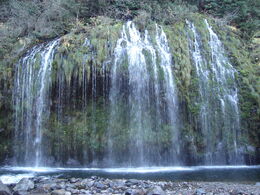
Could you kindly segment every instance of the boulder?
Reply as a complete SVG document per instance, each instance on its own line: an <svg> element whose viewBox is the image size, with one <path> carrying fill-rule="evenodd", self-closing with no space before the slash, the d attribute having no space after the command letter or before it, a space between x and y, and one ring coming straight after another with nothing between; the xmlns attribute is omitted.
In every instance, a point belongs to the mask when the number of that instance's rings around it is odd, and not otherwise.
<svg viewBox="0 0 260 195"><path fill-rule="evenodd" d="M34 188L34 182L27 178L24 178L20 180L16 185L13 190L16 191L28 191Z"/></svg>
<svg viewBox="0 0 260 195"><path fill-rule="evenodd" d="M160 186L155 186L154 188L148 191L147 195L166 195L166 194L162 189Z"/></svg>
<svg viewBox="0 0 260 195"><path fill-rule="evenodd" d="M3 184L1 180L0 181L0 195L11 195L11 192L8 187L4 184Z"/></svg>

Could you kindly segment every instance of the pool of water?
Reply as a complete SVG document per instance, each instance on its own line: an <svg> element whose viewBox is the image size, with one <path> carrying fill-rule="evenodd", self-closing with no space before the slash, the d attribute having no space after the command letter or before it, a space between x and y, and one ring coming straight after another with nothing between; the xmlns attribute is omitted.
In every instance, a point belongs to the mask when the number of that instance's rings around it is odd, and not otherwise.
<svg viewBox="0 0 260 195"><path fill-rule="evenodd" d="M69 177L74 177L87 178L93 176L93 175L113 179L128 178L143 179L156 180L179 181L206 181L237 182L260 182L260 165L257 166L205 166L183 167L143 167L121 168L61 168L39 167L4 167L0 168L0 179L5 183L15 183L24 177L45 176L59 176L64 178Z"/></svg>

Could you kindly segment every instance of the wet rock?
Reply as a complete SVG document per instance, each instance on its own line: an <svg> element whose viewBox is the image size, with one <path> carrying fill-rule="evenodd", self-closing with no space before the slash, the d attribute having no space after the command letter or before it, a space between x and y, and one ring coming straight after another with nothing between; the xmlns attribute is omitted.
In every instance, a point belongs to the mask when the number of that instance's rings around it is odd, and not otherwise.
<svg viewBox="0 0 260 195"><path fill-rule="evenodd" d="M66 186L66 188L76 188L75 184L73 184L67 183Z"/></svg>
<svg viewBox="0 0 260 195"><path fill-rule="evenodd" d="M43 183L45 184L40 184L36 185L36 188L42 189L43 191L47 192L51 190L55 190L57 186L56 187L56 183Z"/></svg>
<svg viewBox="0 0 260 195"><path fill-rule="evenodd" d="M140 189L137 189L133 190L127 190L125 193L125 195L145 195L145 191L144 191Z"/></svg>
<svg viewBox="0 0 260 195"><path fill-rule="evenodd" d="M239 194L238 190L231 190L229 193L229 195L238 195Z"/></svg>
<svg viewBox="0 0 260 195"><path fill-rule="evenodd" d="M79 189L79 194L89 194L89 191L81 189L80 191Z"/></svg>
<svg viewBox="0 0 260 195"><path fill-rule="evenodd" d="M131 180L128 180L124 183L128 186L135 185L137 185L141 182L139 180L133 179L129 179Z"/></svg>
<svg viewBox="0 0 260 195"><path fill-rule="evenodd" d="M121 181L116 181L114 182L108 182L109 187L113 188L114 189L119 189L126 190L125 182Z"/></svg>
<svg viewBox="0 0 260 195"><path fill-rule="evenodd" d="M68 180L72 183L76 183L81 180L78 178L72 178Z"/></svg>
<svg viewBox="0 0 260 195"><path fill-rule="evenodd" d="M64 190L71 192L75 189L68 187Z"/></svg>
<svg viewBox="0 0 260 195"><path fill-rule="evenodd" d="M99 182L95 182L95 184L94 184L96 188L101 189L105 189L106 187L103 183Z"/></svg>
<svg viewBox="0 0 260 195"><path fill-rule="evenodd" d="M0 191L0 195L12 195L10 194L5 191Z"/></svg>
<svg viewBox="0 0 260 195"><path fill-rule="evenodd" d="M62 183L58 183L56 186L57 189L64 189L66 186L65 182L60 182Z"/></svg>
<svg viewBox="0 0 260 195"><path fill-rule="evenodd" d="M96 182L89 179L84 179L81 181L76 183L75 186L79 189L91 188L94 184Z"/></svg>
<svg viewBox="0 0 260 195"><path fill-rule="evenodd" d="M99 178L96 176L91 176L92 181L93 180L97 180Z"/></svg>
<svg viewBox="0 0 260 195"><path fill-rule="evenodd" d="M71 195L71 192L66 191L62 189L60 190L55 190L50 194L53 195Z"/></svg>
<svg viewBox="0 0 260 195"><path fill-rule="evenodd" d="M89 188L93 186L95 182L94 181L90 181L85 185Z"/></svg>
<svg viewBox="0 0 260 195"><path fill-rule="evenodd" d="M147 195L166 195L166 194L162 189L160 186L155 186L154 188L148 191Z"/></svg>
<svg viewBox="0 0 260 195"><path fill-rule="evenodd" d="M38 177L32 178L33 182L36 183L50 183L48 182L52 179L49 177L44 176L40 176Z"/></svg>
<svg viewBox="0 0 260 195"><path fill-rule="evenodd" d="M16 185L13 190L18 192L19 191L26 191L30 190L34 188L34 182L27 178L24 178L20 180Z"/></svg>
<svg viewBox="0 0 260 195"><path fill-rule="evenodd" d="M29 194L29 195L51 195L47 193L35 193L34 192ZM28 195L28 194L27 194Z"/></svg>
<svg viewBox="0 0 260 195"><path fill-rule="evenodd" d="M16 191L12 194L15 195L27 195L29 193L26 191Z"/></svg>
<svg viewBox="0 0 260 195"><path fill-rule="evenodd" d="M79 194L80 191L76 189L72 189L69 191L73 194Z"/></svg>
<svg viewBox="0 0 260 195"><path fill-rule="evenodd" d="M3 184L1 180L0 181L0 195L10 195L11 193L8 187L4 184Z"/></svg>
<svg viewBox="0 0 260 195"><path fill-rule="evenodd" d="M195 195L205 195L206 193L206 191L202 188L200 188L196 190Z"/></svg>

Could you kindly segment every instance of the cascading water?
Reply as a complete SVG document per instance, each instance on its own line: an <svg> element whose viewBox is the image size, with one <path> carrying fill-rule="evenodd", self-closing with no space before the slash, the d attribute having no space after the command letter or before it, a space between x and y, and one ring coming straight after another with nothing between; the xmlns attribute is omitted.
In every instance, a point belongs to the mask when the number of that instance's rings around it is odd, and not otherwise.
<svg viewBox="0 0 260 195"><path fill-rule="evenodd" d="M59 42L59 40L55 40L45 45L35 46L25 57L21 59L17 65L16 74L16 78L14 90L14 106L16 110L15 117L15 153L17 158L16 160L26 165L33 165L37 166L41 165L44 160L44 156L42 148L42 136L44 129L44 123L47 119L49 114L49 106L50 101L49 92L51 77L52 62L55 49Z"/></svg>
<svg viewBox="0 0 260 195"><path fill-rule="evenodd" d="M205 22L209 35L209 42L211 61L207 63L206 58L203 54L203 49L200 37L193 23L187 21L188 26L193 35L193 38L189 37L190 45L190 51L192 55L192 59L195 66L198 79L199 90L200 118L201 129L203 136L205 147L205 164L238 164L243 163L242 155L239 155L238 150L237 142L240 135L239 114L238 106L237 89L235 79L235 70L225 56L225 51L221 42L206 20Z"/></svg>
<svg viewBox="0 0 260 195"><path fill-rule="evenodd" d="M177 92L176 87L174 81L172 70L172 64L170 50L168 44L166 35L162 29L161 28L161 33L158 27L156 26L157 33L156 35L156 39L158 48L158 52L160 57L161 62L160 63L160 67L162 68L164 76L164 80L165 100L167 104L168 105L166 105L168 113L168 124L173 128L172 133L173 133L172 138L173 147L171 148L173 149L172 153L175 157L175 159L179 159L180 150L179 135L179 122L177 121L178 117L178 107ZM177 162L176 160L175 165Z"/></svg>
<svg viewBox="0 0 260 195"><path fill-rule="evenodd" d="M132 22L128 22L123 28L122 35L118 41L115 50L115 61L111 71L110 108L109 137L109 158L113 165L121 161L128 162L128 165L137 165L141 166L155 164L159 164L165 162L175 164L178 162L178 154L179 150L178 139L178 125L176 119L178 110L177 107L177 97L172 70L172 64L166 36L162 29L157 28L156 40L154 44L147 30L144 34L140 33ZM121 158L126 156L124 155L116 154L117 142L118 135L122 127L116 127L121 121L128 130L128 139L125 140L126 145L126 149L129 153L127 160ZM164 152L160 143L160 139L163 133L168 134L166 139L170 139L167 144L172 144L170 151ZM157 143L149 143L151 136L158 136Z"/></svg>
<svg viewBox="0 0 260 195"><path fill-rule="evenodd" d="M103 40L104 51L97 50L98 38L89 37L83 40L81 36L78 40L70 39L70 36L34 47L19 62L16 68L16 76L13 96L15 109L15 154L18 165L38 166L47 165L59 165L75 166L84 165L97 167L148 166L169 166L187 164L234 164L243 163L240 147L240 140L239 113L237 95L237 88L235 82L235 70L224 55L225 51L219 39L207 22L204 27L210 40L202 42L201 37L193 23L187 22L189 29L188 37L191 57L196 74L194 80L198 81L194 94L198 92L199 96L192 102L185 104L185 96L179 103L173 69L176 68L179 84L182 82L180 65L175 67L166 35L162 27L156 25L149 30L139 31L133 22L127 22L123 27L121 34L112 41L108 39ZM185 112L188 106L199 106L199 114ZM173 50L176 63L179 57ZM191 94L186 94L189 98L193 98ZM174 40L170 33L169 40ZM186 124L189 119L192 124ZM184 93L182 88L179 93Z"/></svg>

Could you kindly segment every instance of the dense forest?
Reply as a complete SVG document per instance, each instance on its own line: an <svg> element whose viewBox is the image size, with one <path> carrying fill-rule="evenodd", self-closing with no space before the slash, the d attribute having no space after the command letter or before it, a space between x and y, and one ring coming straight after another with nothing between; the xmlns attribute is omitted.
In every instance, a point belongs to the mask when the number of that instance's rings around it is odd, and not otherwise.
<svg viewBox="0 0 260 195"><path fill-rule="evenodd" d="M186 48L189 44L182 40L186 35L185 26L188 20L196 23L201 34L202 46L209 37L203 34L203 29L207 28L200 23L204 18L208 19L220 36L232 64L237 71L236 78L238 85L242 135L247 134L245 139L250 139L249 143L246 147L246 163L251 164L260 163L260 47L260 1L253 0L127 0L0 0L0 164L14 156L13 145L14 130L15 126L14 122L13 89L15 81L15 64L34 46L63 37L62 43L53 61L54 73L53 80L58 80L59 64L73 64L78 67L82 62L76 58L83 57L82 48L77 47L84 42L81 34L89 36L94 45L90 52L97 52L97 59L88 63L99 65L106 61L104 56L109 56L112 52L105 42L110 38L112 47L116 46L116 41L120 36L118 32L124 22L133 20L142 34L148 28L151 32L155 31L151 26L156 23L165 27L174 58L174 62L180 65L179 70L175 70L177 76L176 81L179 91L181 118L185 121L182 127L182 136L194 136L196 141L186 140L186 146L182 146L184 151L192 151L191 146L196 144L199 155L203 148L200 138L201 134L197 120L198 105L194 106L193 102L197 101L196 96L198 95L195 89L197 80L193 79L195 70L191 68L190 59L182 55L190 55ZM106 114L107 110L100 106L95 105L95 113L89 114L94 105L86 105L87 114L79 112L81 105L76 97L70 99L76 102L73 108L70 102L64 103L67 114L74 117L71 121L61 125L54 116L50 115L51 127L51 133L47 135L53 149L50 153L57 159L58 154L63 146L56 143L63 141L56 139L57 135L64 133L63 139L64 145L75 145L75 148L69 146L59 161L66 162L71 157L70 153L76 154L85 143L81 138L83 125L82 118L86 117L90 120L96 120L98 131L96 137L87 141L93 145L98 157L102 156L104 146L99 142L106 142L103 130L108 124L100 120L108 120ZM79 79L82 70L76 68L71 71L67 71L65 80L77 89L74 95L85 96L79 92L83 86L69 81ZM51 110L55 110L55 105L58 94L54 91L59 87L57 82L52 84L52 99ZM101 95L101 86L97 91L97 95L109 99L106 92ZM188 152L186 160L187 164L191 164L193 157ZM103 77L99 75L97 79L97 85L103 85ZM91 83L93 90L93 72L90 71ZM167 146L167 135L162 135ZM88 130L89 136L92 136L91 130ZM72 60L68 57L74 53ZM200 156L196 162L201 163ZM179 37L171 37L171 33ZM101 101L97 97L96 102ZM94 159L93 155L89 158Z"/></svg>
<svg viewBox="0 0 260 195"><path fill-rule="evenodd" d="M82 25L95 23L95 18L100 16L123 20L129 20L138 17L141 22L148 22L150 20L166 24L172 24L184 19L191 17L192 13L199 12L216 18L222 24L228 24L238 28L241 32L241 36L248 40L258 37L257 30L259 30L259 2L251 0L225 0L221 1L213 0L166 0L162 1L158 0L100 0L96 1L92 0L78 1L74 0L56 1L48 0L50 1L36 0L29 1L17 0L1 0L1 13L0 17L1 27L1 58L10 51L11 45L20 37L31 37L36 40L42 40L59 36L67 33L78 28Z"/></svg>

